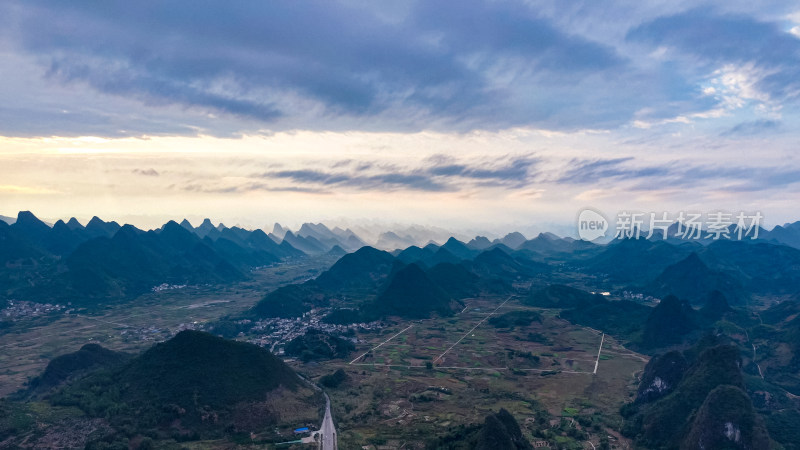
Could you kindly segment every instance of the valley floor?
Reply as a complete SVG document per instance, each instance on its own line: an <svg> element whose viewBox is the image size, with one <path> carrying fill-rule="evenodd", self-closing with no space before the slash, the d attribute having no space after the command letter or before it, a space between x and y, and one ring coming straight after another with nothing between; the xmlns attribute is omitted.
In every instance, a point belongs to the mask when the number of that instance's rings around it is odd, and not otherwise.
<svg viewBox="0 0 800 450"><path fill-rule="evenodd" d="M265 293L285 284L304 281L326 269L336 261L334 257L309 258L257 270L248 281L227 286L187 286L170 289L159 288L130 302L110 305L92 310L74 310L69 305L48 314L31 318L23 317L14 322L13 328L0 334L0 397L4 397L22 388L27 379L39 375L53 357L78 350L84 344L94 342L112 350L138 352L148 348L154 343L166 340L183 329L192 329L230 314L237 314L251 307L263 297Z"/></svg>
<svg viewBox="0 0 800 450"><path fill-rule="evenodd" d="M620 426L619 407L635 394L639 375L648 358L627 350L607 334L604 339L599 331L573 325L555 317L557 311L524 307L514 299L470 299L466 308L455 317L412 321L401 321L376 333L360 334L361 343L352 360L305 364L294 362L297 370L318 378L341 367L350 378L341 388L329 389L339 433L340 448L360 448L365 445L387 445L406 448L420 447L431 438L447 435L461 425L480 423L487 414L505 408L514 414L531 442L554 440L564 445L599 446L601 437L613 436L612 444L625 449L631 444L616 432ZM542 321L512 329L495 327L486 319L512 311L533 310L542 313ZM569 428L578 428L583 433L569 432ZM602 338L603 350L598 352Z"/></svg>
<svg viewBox="0 0 800 450"><path fill-rule="evenodd" d="M458 432L459 427L482 423L485 416L504 407L516 417L529 441L559 443L562 447L589 448L607 440L617 448L628 448L631 444L617 433L621 426L619 406L632 399L647 357L629 351L608 335L558 319L556 310L533 308L521 305L515 297L466 299L466 307L453 317L409 321L395 318L385 326L359 330L354 337L358 348L346 359L306 363L291 359L290 365L314 381L341 368L350 379L338 388L326 389L331 399L332 412L338 434L338 448L344 449L374 446L421 448L430 440ZM196 286L157 290L131 302L93 311L69 311L61 309L33 321L27 329L21 320L0 338L0 396L5 396L23 387L26 380L41 373L50 358L76 350L90 341L114 350L138 352L177 333L248 309L274 287L311 278L334 262L326 259L309 259L298 262L258 270L249 281L226 287ZM527 325L498 328L490 320L513 311L538 312L542 318ZM259 337L254 334L239 337L251 341Z"/></svg>

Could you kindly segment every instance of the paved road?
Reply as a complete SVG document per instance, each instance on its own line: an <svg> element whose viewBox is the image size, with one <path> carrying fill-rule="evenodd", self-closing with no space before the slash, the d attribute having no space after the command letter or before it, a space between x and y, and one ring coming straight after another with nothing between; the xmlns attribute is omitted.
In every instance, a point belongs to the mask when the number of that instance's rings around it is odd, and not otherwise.
<svg viewBox="0 0 800 450"><path fill-rule="evenodd" d="M298 373L298 377L314 389L323 393L326 401L326 412L320 429L313 435L319 435L319 442L321 442L321 450L338 450L337 437L336 430L332 418L330 406L330 397L318 386Z"/></svg>
<svg viewBox="0 0 800 450"><path fill-rule="evenodd" d="M376 346L372 348L366 352L360 355L350 362L351 365L369 353L373 351L387 343L406 331L412 327L413 327L413 324L411 325L394 335L390 337Z"/></svg>
<svg viewBox="0 0 800 450"><path fill-rule="evenodd" d="M488 319L493 315L512 298L515 296L511 295L503 302L489 314L480 321L470 330L463 336L459 339L433 361L434 365L438 361L445 362L442 358L464 339L468 336L484 322Z"/></svg>
<svg viewBox="0 0 800 450"><path fill-rule="evenodd" d="M320 431L321 434L322 450L337 450L337 437L335 427L332 418L330 407L330 400L327 394L325 392L324 394L326 401L326 411Z"/></svg>
<svg viewBox="0 0 800 450"><path fill-rule="evenodd" d="M601 355L602 348L604 340L604 332L601 336L601 341L599 346L598 353L593 373L596 374L598 369L599 363L599 359Z"/></svg>

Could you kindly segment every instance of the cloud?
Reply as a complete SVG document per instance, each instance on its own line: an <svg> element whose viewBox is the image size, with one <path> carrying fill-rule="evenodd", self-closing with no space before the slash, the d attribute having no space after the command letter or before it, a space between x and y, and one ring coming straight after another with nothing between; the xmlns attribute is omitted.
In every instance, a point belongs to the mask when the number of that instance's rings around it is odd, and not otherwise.
<svg viewBox="0 0 800 450"><path fill-rule="evenodd" d="M523 0L409 1L389 6L360 1L202 3L184 0L166 3L154 1L63 2L51 0L8 0L0 4L0 51L9 64L0 69L0 96L12 99L0 107L0 133L7 135L99 135L108 136L195 135L235 136L289 130L434 131L459 132L527 127L551 131L624 129L628 124L685 126L694 121L716 119L739 101L795 103L800 92L800 42L784 24L767 18L785 17L786 5L720 1L716 7L688 9L681 3L640 4L605 2L527 2ZM710 82L739 77L740 85L709 87Z"/></svg>
<svg viewBox="0 0 800 450"><path fill-rule="evenodd" d="M800 183L800 169L784 166L756 166L752 167L742 166L723 167L703 166L687 169L684 175L685 183L693 182L697 184L707 183L712 187L720 188L724 186L725 190L738 193L757 192L774 189L786 191L793 185Z"/></svg>
<svg viewBox="0 0 800 450"><path fill-rule="evenodd" d="M103 95L136 100L152 109L184 108L184 121L174 120L175 129L184 126L187 133L229 133L233 118L246 119L239 124L242 130L274 129L353 129L406 131L425 129L460 131L534 125L555 129L576 129L614 127L626 123L644 104L639 93L651 87L615 47L572 32L523 2L466 1L416 2L390 13L379 6L341 1L208 3L202 5L186 0L164 3L152 1L95 3L9 0L0 12L6 15L7 40L19 52L35 56L50 82L71 86L86 86ZM54 127L76 128L82 124L56 123ZM109 112L106 121L116 116Z"/></svg>
<svg viewBox="0 0 800 450"><path fill-rule="evenodd" d="M585 160L573 159L561 176L556 179L554 183L566 186L592 186L592 188L579 195L577 199L581 200L594 197L605 188L612 187L630 191L656 191L669 188L695 189L699 192L706 192L710 189L724 189L731 192L756 192L772 189L785 189L794 184L800 183L800 170L784 166L750 166L738 165L724 166L707 163L671 162L658 165L639 163L633 156L622 158Z"/></svg>
<svg viewBox="0 0 800 450"><path fill-rule="evenodd" d="M756 120L754 121L750 121L739 123L720 135L726 137L749 136L767 132L774 131L780 129L781 124L779 121L771 120Z"/></svg>
<svg viewBox="0 0 800 450"><path fill-rule="evenodd" d="M486 164L474 165L445 163L441 164L435 164L428 170L432 175L453 176L458 176L466 178L481 179L490 179L512 181L518 181L526 179L530 174L530 169L538 163L540 159L533 157L514 157L507 163L494 167L490 164Z"/></svg>
<svg viewBox="0 0 800 450"><path fill-rule="evenodd" d="M626 164L634 161L634 157L620 157L622 158L585 160L574 159L569 162L569 168L558 179L558 183L583 184L592 184L614 180L662 177L670 173L666 166L651 166L637 167L633 164Z"/></svg>
<svg viewBox="0 0 800 450"><path fill-rule="evenodd" d="M528 67L537 71L553 72L565 76L621 67L624 61L613 48L564 31L547 19L539 16L525 3L507 2L503 3L478 1L442 1L437 2L419 2L416 14L417 26L424 32L435 32L441 36L437 44L460 54L495 55L529 58Z"/></svg>
<svg viewBox="0 0 800 450"><path fill-rule="evenodd" d="M48 188L31 186L9 185L0 185L0 193L7 193L25 195L40 195L55 194L59 194L60 192Z"/></svg>
<svg viewBox="0 0 800 450"><path fill-rule="evenodd" d="M149 176L156 176L156 177L160 175L156 170L152 168L146 169L137 169L132 169L132 173L140 175Z"/></svg>
<svg viewBox="0 0 800 450"><path fill-rule="evenodd" d="M291 192L321 194L329 194L330 192L321 189L297 186L272 186L264 183L254 182L248 182L238 185L216 186L210 186L205 184L195 183L186 184L180 189L189 192L212 194L242 194L258 192Z"/></svg>
<svg viewBox="0 0 800 450"><path fill-rule="evenodd" d="M745 15L718 13L710 8L699 8L648 21L629 31L626 37L628 41L668 47L678 51L673 60L691 58L691 65L686 67L699 73L708 73L727 64L758 69L759 78L754 86L772 99L780 101L795 101L800 95L800 40L784 29L781 23L764 21Z"/></svg>
<svg viewBox="0 0 800 450"><path fill-rule="evenodd" d="M429 191L439 191L452 190L453 188L432 179L429 175L422 173L383 173L372 175L360 175L341 172L331 173L318 170L291 170L272 172L264 174L264 178L283 179L288 179L300 184L313 184L330 187L334 186L355 188L361 190L371 190L388 191L402 189Z"/></svg>
<svg viewBox="0 0 800 450"><path fill-rule="evenodd" d="M541 160L532 156L509 156L497 158L493 161L460 161L455 158L441 155L425 158L420 167L404 167L372 161L365 161L355 164L350 160L336 161L327 168L272 171L253 175L263 179L288 179L296 183L330 187L334 186L368 190L390 191L402 189L437 192L442 191L458 191L472 186L518 188L527 186L535 174L534 168Z"/></svg>

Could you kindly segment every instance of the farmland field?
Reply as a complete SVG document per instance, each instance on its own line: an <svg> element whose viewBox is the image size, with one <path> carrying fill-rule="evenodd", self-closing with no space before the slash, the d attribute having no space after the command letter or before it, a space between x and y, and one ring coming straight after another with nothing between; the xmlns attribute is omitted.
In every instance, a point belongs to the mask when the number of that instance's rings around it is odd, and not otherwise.
<svg viewBox="0 0 800 450"><path fill-rule="evenodd" d="M503 407L513 413L526 428L541 428L541 418L547 417L546 427L558 427L563 420L581 417L591 422L593 427L583 427L592 442L598 444L601 433L615 435L607 426L619 429L619 406L634 395L638 375L647 359L625 349L609 336L602 337L601 332L573 325L556 317L557 311L523 307L514 299L483 298L470 300L467 307L455 317L399 322L376 333L359 335L361 342L351 361L330 361L324 364L296 365L296 369L318 377L341 367L349 375L349 382L330 392L340 432L340 448L359 448L363 445L386 443L418 445L434 436L444 435L462 425L480 422L489 413ZM496 328L489 319L513 311L537 311L542 319L523 326ZM628 443L616 435L618 447L625 447ZM605 341L598 362L598 354L601 338ZM593 374L596 362L599 370Z"/></svg>

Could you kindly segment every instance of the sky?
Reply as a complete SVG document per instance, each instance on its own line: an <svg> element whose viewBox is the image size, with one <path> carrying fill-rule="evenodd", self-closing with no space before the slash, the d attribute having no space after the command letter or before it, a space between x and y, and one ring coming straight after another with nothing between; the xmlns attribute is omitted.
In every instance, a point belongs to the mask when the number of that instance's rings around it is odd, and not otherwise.
<svg viewBox="0 0 800 450"><path fill-rule="evenodd" d="M800 6L791 1L391 1L216 2L200 1L80 1L4 0L0 5L0 214L10 216L27 209L48 220L75 216L84 221L95 215L147 228L183 218L269 228L276 221L295 228L305 221L390 227L415 224L496 235L511 231L569 230L581 209L589 206L613 217L618 211L666 212L759 211L768 226L797 220L800 195Z"/></svg>

